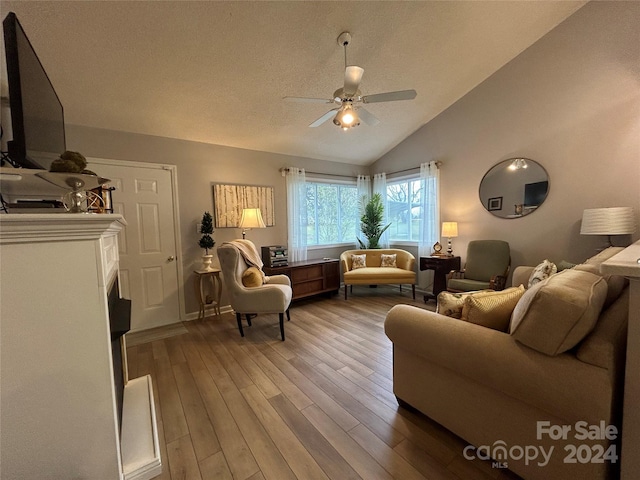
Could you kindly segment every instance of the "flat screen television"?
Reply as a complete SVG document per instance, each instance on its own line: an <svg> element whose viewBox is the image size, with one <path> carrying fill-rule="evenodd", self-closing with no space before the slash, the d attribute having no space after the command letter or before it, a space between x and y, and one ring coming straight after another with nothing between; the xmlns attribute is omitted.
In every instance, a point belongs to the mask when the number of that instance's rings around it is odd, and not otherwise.
<svg viewBox="0 0 640 480"><path fill-rule="evenodd" d="M53 160L66 150L63 107L47 74L15 14L11 11L3 21L4 36L11 119L12 140L7 143L9 158L14 165L26 168L36 168L48 170Z"/></svg>
<svg viewBox="0 0 640 480"><path fill-rule="evenodd" d="M547 195L548 189L548 181L542 181L533 183L525 184L524 201L524 206L537 206L541 205L544 201Z"/></svg>

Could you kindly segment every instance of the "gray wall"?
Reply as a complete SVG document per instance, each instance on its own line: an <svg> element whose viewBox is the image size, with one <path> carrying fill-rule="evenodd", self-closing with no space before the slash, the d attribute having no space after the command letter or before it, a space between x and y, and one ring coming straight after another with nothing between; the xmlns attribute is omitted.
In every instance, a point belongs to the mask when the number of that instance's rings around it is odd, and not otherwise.
<svg viewBox="0 0 640 480"><path fill-rule="evenodd" d="M201 143L72 125L67 125L67 149L81 152L88 157L168 164L177 165L179 211L182 251L179 255L183 266L186 313L197 312L198 306L193 287L193 270L200 267L203 250L197 245L200 235L196 233L196 224L200 222L204 211L213 211L212 183L220 183L274 186L276 226L263 229L252 229L246 236L257 245L287 245L286 196L285 181L279 170L287 166L297 166L313 172L352 176L367 172L368 168L344 164ZM213 236L217 245L241 237L241 230L237 228L216 228ZM309 253L309 258L338 257L343 248L333 249L319 249ZM229 303L223 297L222 305ZM217 255L214 261L217 265Z"/></svg>
<svg viewBox="0 0 640 480"><path fill-rule="evenodd" d="M536 264L544 259L582 261L607 241L601 236L579 236L582 209L613 206L632 206L640 214L640 2L597 2L589 3L433 120L421 128L374 164L371 173L400 170L431 160L441 160L441 217L443 221L458 221L460 237L453 240L455 252L464 256L467 243L472 239L495 238L507 240L512 248L513 265ZM546 202L530 215L515 219L498 219L484 209L479 200L478 188L484 173L501 160L517 156L534 159L546 169L550 178L550 191ZM620 245L629 244L632 238L613 238ZM640 238L637 230L632 239Z"/></svg>
<svg viewBox="0 0 640 480"><path fill-rule="evenodd" d="M92 157L173 164L178 166L182 250L187 313L198 309L191 287L191 271L199 264L201 253L195 228L205 210L212 210L211 183L231 183L274 186L276 199L276 227L251 231L249 237L258 245L287 244L285 182L278 169L285 166L299 166L312 171L346 175L398 171L431 160L443 160L441 171L442 221L459 221L459 237L453 240L455 253L464 255L469 240L484 238L500 238L511 242L513 265L536 264L543 259L581 261L593 253L606 239L578 235L583 208L632 205L640 214L640 34L640 2L609 2L588 4L484 82L376 162L371 169L323 161L71 125L67 129L68 148ZM483 209L478 197L478 186L485 172L499 161L516 156L528 157L541 163L550 175L550 191L546 202L531 215L516 219L498 219ZM217 229L214 235L217 244L239 237L240 229ZM338 256L341 249L313 251L312 257ZM619 244L630 243L632 238L613 238ZM640 239L640 231L632 239Z"/></svg>

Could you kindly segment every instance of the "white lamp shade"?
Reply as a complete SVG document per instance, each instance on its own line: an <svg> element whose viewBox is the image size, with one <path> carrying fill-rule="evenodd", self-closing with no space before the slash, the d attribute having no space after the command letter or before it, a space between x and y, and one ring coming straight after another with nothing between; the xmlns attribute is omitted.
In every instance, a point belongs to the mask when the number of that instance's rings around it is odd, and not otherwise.
<svg viewBox="0 0 640 480"><path fill-rule="evenodd" d="M604 208L585 209L583 213L582 222L580 233L584 235L618 235L631 234L635 232L636 226L634 212L632 207L610 207Z"/></svg>
<svg viewBox="0 0 640 480"><path fill-rule="evenodd" d="M243 209L239 227L246 229L251 228L267 228L264 222L259 208L249 208L247 209Z"/></svg>
<svg viewBox="0 0 640 480"><path fill-rule="evenodd" d="M458 235L458 227L457 222L443 222L442 225L442 236L445 237L450 237L448 238L457 237Z"/></svg>

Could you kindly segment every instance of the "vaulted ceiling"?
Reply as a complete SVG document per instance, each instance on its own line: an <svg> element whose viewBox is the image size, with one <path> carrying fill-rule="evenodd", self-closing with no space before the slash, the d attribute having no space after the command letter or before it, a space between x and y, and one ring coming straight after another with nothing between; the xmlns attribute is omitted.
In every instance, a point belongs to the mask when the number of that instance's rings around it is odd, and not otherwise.
<svg viewBox="0 0 640 480"><path fill-rule="evenodd" d="M296 2L136 1L1 1L1 17L14 10L40 58L64 106L66 123L363 165L373 162L492 74L581 7L584 1L462 1L382 2L374 1ZM413 100L366 105L381 122L375 126L362 125L345 132L329 121L315 129L307 126L335 105L288 103L281 99L286 96L329 98L343 83L345 59L336 37L345 30L352 34L347 61L365 69L361 87L362 95L415 88L418 96ZM5 81L3 69L3 96L7 95Z"/></svg>

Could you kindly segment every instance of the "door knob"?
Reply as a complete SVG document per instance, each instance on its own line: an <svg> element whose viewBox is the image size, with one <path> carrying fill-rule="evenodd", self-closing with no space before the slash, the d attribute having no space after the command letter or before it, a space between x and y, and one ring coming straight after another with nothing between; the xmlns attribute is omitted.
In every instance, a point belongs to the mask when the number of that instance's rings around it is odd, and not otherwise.
<svg viewBox="0 0 640 480"><path fill-rule="evenodd" d="M169 262L173 262L175 259L176 258L172 255L173 256L169 256L167 260Z"/></svg>

